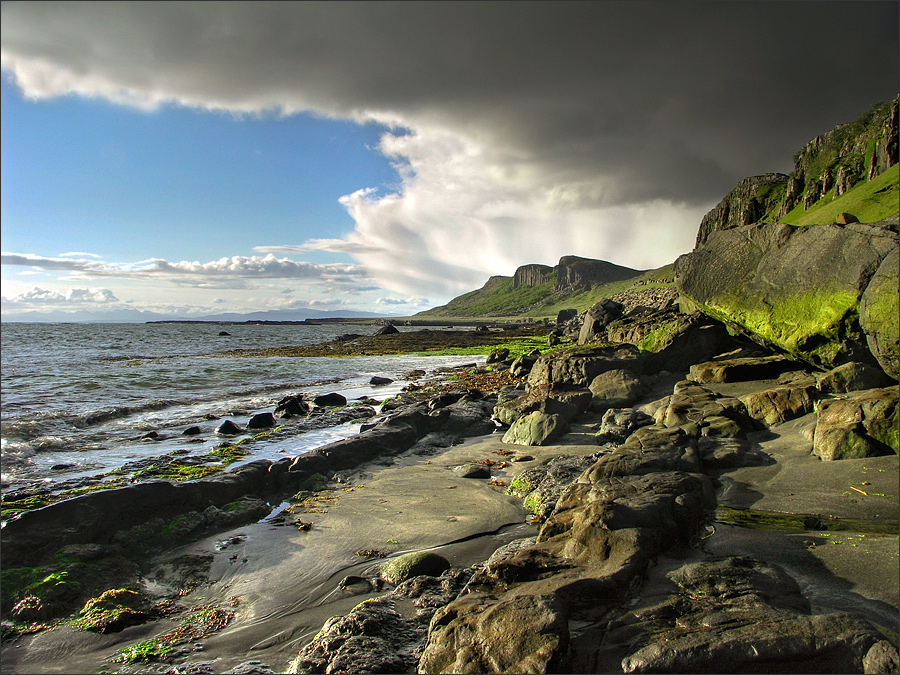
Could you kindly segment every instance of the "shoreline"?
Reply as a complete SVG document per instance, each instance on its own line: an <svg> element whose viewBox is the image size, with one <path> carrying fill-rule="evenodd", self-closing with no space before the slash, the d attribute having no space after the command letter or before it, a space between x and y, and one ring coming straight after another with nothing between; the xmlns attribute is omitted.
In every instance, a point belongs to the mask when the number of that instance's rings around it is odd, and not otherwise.
<svg viewBox="0 0 900 675"><path fill-rule="evenodd" d="M332 480L310 486L302 499L266 505L268 515L234 527L219 529L156 557L143 575L146 588L174 595L183 611L107 634L88 633L66 625L3 644L4 672L68 672L77 667L93 673L116 667L108 660L126 646L144 643L172 629L195 607L215 607L231 616L224 625L198 639L180 642L166 660L124 666L121 672L211 672L252 667L258 672L285 672L300 650L325 637L319 631L331 616L352 616L367 597L395 604L407 622L422 611L403 604L389 586L374 587L379 565L408 551L434 550L467 575L484 571L484 562L501 545L539 534L547 518L535 520L525 507L525 496L506 494L515 478L559 455L587 459L605 451L594 438L602 416L589 410L581 414L566 434L548 446L522 446L503 442L501 433L472 435L457 445L440 436L452 414L463 429L484 417L482 399L461 394L477 384L478 376L446 384L460 391L461 400L419 407L408 423L396 423L393 432L406 439L401 453L378 451L363 462L328 467ZM664 572L712 557L749 556L780 565L798 578L816 613L851 610L885 629L897 643L897 536L850 531L814 530L756 530L719 521L711 535L687 548L662 553L648 569L644 589L631 603L653 602ZM883 493L898 480L897 456L826 463L809 456L811 414L748 437L754 450L772 457L772 463L713 472L713 477L729 490L718 489L718 505L766 513L826 513L837 518L896 516L897 494L878 504L886 510L872 512L872 502L847 499L845 482L847 469L871 470L869 491ZM651 413L686 372L661 377L633 406ZM292 476L286 459L276 481L288 478L294 487L320 473L314 459ZM492 461L491 480L457 477L454 466ZM324 447L325 454L358 458L359 435ZM439 401L443 387L435 380L417 393L427 400ZM746 391L763 390L778 382L759 380L742 385ZM571 637L576 650L593 639L589 632ZM271 496L294 492L283 483ZM70 654L64 666L50 655ZM735 396L734 384L717 388Z"/></svg>

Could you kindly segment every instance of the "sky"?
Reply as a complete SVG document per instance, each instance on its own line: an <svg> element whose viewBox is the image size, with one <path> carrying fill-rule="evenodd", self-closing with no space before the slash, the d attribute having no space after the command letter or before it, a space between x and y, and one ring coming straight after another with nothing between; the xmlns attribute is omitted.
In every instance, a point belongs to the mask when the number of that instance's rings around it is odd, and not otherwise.
<svg viewBox="0 0 900 675"><path fill-rule="evenodd" d="M692 249L701 217L745 176L792 169L793 156L805 142L899 92L899 4L892 1L642 2L2 2L0 21L2 318L9 321L32 312L66 312L74 320L98 312L137 310L187 318L227 312L327 310L404 316L436 306L528 263L555 264L563 254L596 258L639 269L659 268Z"/></svg>

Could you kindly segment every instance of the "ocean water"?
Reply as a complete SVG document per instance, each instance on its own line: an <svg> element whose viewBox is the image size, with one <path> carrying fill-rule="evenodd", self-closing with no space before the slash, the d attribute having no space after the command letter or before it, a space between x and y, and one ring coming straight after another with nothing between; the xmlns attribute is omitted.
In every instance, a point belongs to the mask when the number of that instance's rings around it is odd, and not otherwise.
<svg viewBox="0 0 900 675"><path fill-rule="evenodd" d="M244 426L253 413L273 410L278 400L291 393L309 397L335 391L352 400L366 395L381 400L397 394L408 381L404 375L415 368L431 375L435 370L479 361L479 357L419 357L410 355L333 358L248 357L223 354L228 350L293 346L326 342L342 334L374 332L375 327L358 325L76 324L3 323L0 327L0 465L3 491L103 473L129 462L180 450L201 455L222 441L213 431L226 418ZM248 460L297 455L358 432L359 423L294 434L279 433L277 442L250 443ZM203 428L202 443L188 444L181 432L193 424ZM374 374L396 380L388 386L373 387L367 383ZM161 440L151 442L140 438L149 431L157 431Z"/></svg>

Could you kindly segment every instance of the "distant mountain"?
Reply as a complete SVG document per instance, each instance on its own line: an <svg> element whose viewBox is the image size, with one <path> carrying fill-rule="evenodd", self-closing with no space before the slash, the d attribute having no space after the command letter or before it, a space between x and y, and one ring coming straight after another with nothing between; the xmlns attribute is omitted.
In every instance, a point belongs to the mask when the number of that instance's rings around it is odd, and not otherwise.
<svg viewBox="0 0 900 675"><path fill-rule="evenodd" d="M262 312L253 312L244 314L238 313L226 313L192 318L192 320L213 321L302 321L306 319L343 318L377 318L391 315L347 310L327 311L308 309L300 309L298 310L271 310Z"/></svg>
<svg viewBox="0 0 900 675"><path fill-rule="evenodd" d="M347 318L376 318L388 315L354 311L326 311L310 309L260 311L248 313L228 313L199 316L185 316L165 314L131 309L105 311L83 311L71 312L55 311L44 313L35 311L18 313L3 312L2 322L78 323L139 323L155 321L226 321L233 322L256 321L302 321L306 319Z"/></svg>
<svg viewBox="0 0 900 675"><path fill-rule="evenodd" d="M446 305L418 313L416 317L480 317L553 316L562 308L586 309L599 299L630 288L650 284L669 284L673 282L670 266L644 272L605 261L564 255L554 267L532 264L519 267L513 277L492 276L482 288L453 299Z"/></svg>

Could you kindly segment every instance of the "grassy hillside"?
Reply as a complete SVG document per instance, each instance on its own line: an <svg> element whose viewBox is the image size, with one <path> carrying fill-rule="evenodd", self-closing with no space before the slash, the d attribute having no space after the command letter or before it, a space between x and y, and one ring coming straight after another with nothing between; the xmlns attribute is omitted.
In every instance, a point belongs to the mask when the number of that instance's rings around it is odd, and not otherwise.
<svg viewBox="0 0 900 675"><path fill-rule="evenodd" d="M482 288L455 298L446 305L419 313L416 318L440 317L450 319L461 319L474 317L500 319L531 318L555 318L560 309L571 308L583 311L601 299L634 287L644 288L669 284L661 281L675 277L671 264L660 268L639 273L634 278L596 286L575 293L561 294L555 291L556 276L554 272L548 281L538 286L513 288L513 278L500 276L491 277Z"/></svg>
<svg viewBox="0 0 900 675"><path fill-rule="evenodd" d="M805 211L800 204L782 218L781 222L794 225L806 225L832 223L840 212L845 212L854 215L862 222L873 222L897 213L900 200L900 190L897 185L900 181L900 165L895 165L871 181L859 183L843 195L833 200L828 194Z"/></svg>
<svg viewBox="0 0 900 675"><path fill-rule="evenodd" d="M513 289L513 277L497 276L491 277L482 288L465 294L450 301L447 305L422 312L415 316L422 317L508 317L521 315L553 296L556 277L555 271L546 283L532 287L523 286Z"/></svg>

